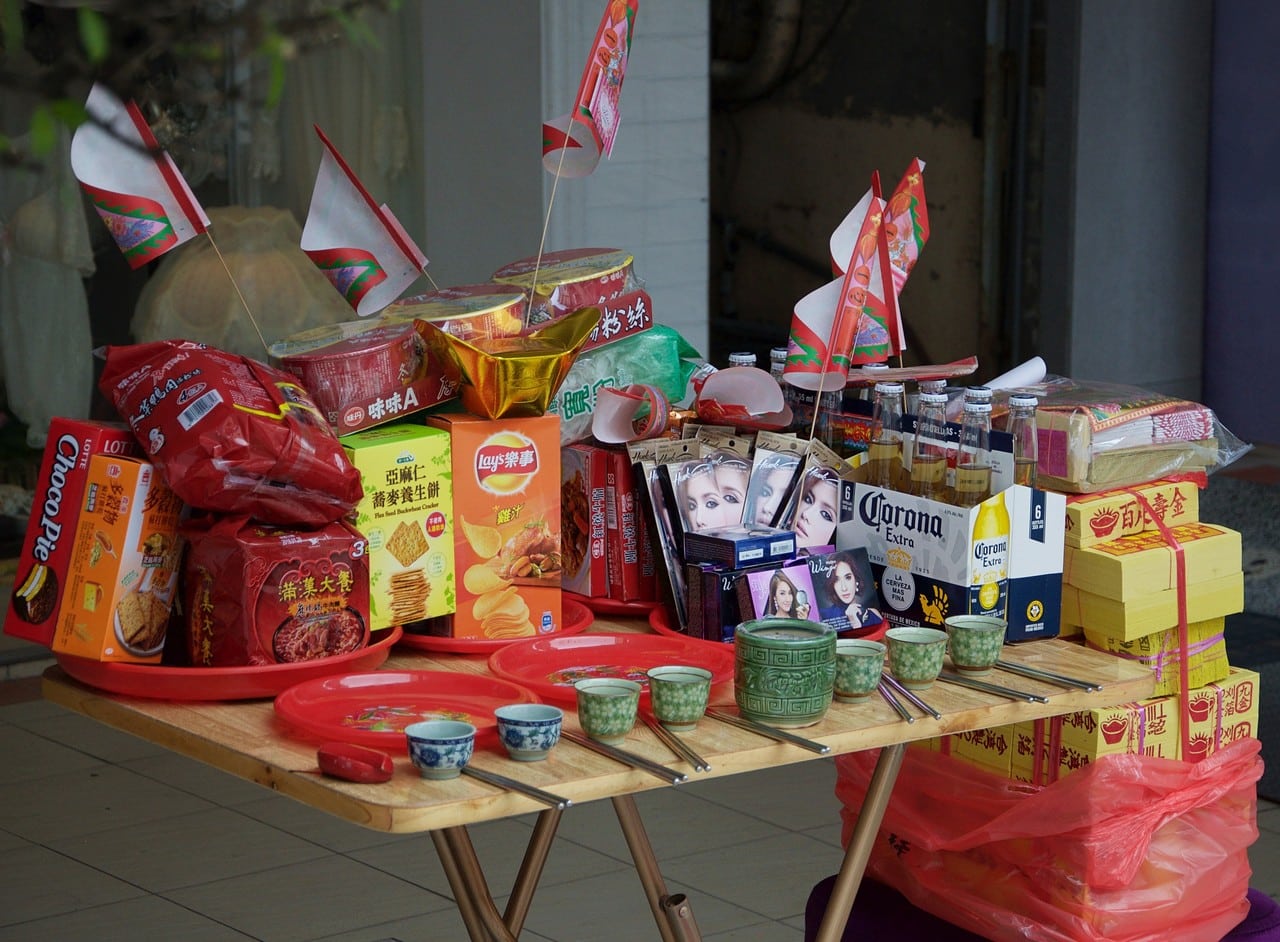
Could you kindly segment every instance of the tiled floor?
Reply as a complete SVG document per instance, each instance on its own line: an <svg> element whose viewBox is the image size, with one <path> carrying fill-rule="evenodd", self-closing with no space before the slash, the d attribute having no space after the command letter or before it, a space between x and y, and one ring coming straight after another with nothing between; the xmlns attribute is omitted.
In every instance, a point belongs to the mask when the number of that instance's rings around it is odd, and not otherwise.
<svg viewBox="0 0 1280 942"><path fill-rule="evenodd" d="M144 939L366 942L465 939L443 872L427 836L394 836L360 828L40 700L35 679L0 683L0 938L8 942L91 939L100 942ZM839 822L832 762L822 759L765 772L659 790L637 798L670 889L689 894L700 930L708 940L802 940L803 912L810 887L839 867ZM522 938L563 942L651 940L658 936L609 802L596 802L566 811ZM496 894L511 884L534 818L527 817L476 826L471 832ZM1280 804L1259 807L1260 838L1250 851L1254 886L1280 898Z"/></svg>

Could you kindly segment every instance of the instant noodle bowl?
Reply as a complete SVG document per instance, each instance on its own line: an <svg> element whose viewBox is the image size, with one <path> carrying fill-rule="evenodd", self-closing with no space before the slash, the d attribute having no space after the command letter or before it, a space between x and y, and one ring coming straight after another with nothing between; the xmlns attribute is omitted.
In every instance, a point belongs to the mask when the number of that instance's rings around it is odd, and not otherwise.
<svg viewBox="0 0 1280 942"><path fill-rule="evenodd" d="M195 518L182 529L192 540L184 568L183 593L189 659L194 666L235 666L292 663L348 654L369 644L369 586L367 545L364 537L342 521L311 531L276 527L241 517Z"/></svg>
<svg viewBox="0 0 1280 942"><path fill-rule="evenodd" d="M498 269L492 276L493 281L518 286L524 291L533 290L533 296L530 323L537 323L558 318L584 307L599 305L637 287L632 268L633 256L621 250L605 248L586 248L559 251L517 260Z"/></svg>
<svg viewBox="0 0 1280 942"><path fill-rule="evenodd" d="M449 287L397 301L387 309L387 316L399 319L421 319L458 338L470 341L515 336L523 331L524 292L507 285L493 283Z"/></svg>

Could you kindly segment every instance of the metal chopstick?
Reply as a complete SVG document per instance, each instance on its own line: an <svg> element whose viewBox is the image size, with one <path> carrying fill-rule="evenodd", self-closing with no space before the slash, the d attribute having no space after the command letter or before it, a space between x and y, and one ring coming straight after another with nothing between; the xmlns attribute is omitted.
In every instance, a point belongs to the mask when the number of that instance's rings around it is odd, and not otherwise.
<svg viewBox="0 0 1280 942"><path fill-rule="evenodd" d="M674 785L687 781L688 776L634 753L591 739L585 735L563 729L560 736L581 746L639 770L645 771Z"/></svg>
<svg viewBox="0 0 1280 942"><path fill-rule="evenodd" d="M706 714L723 722L777 741L799 746L819 754L826 754L830 752L830 747L780 729L736 715L710 708Z"/></svg>
<svg viewBox="0 0 1280 942"><path fill-rule="evenodd" d="M877 685L878 691L888 704L897 712L901 719L908 723L914 723L915 719L910 713L897 699L889 687L883 680Z"/></svg>
<svg viewBox="0 0 1280 942"><path fill-rule="evenodd" d="M1045 703L1049 702L1047 697L980 681L947 671L942 671L938 678L946 682L1010 699L1028 702Z"/></svg>
<svg viewBox="0 0 1280 942"><path fill-rule="evenodd" d="M1039 680L1063 686L1095 692L1103 689L1101 685L1065 675L1043 670L1026 665L1001 659L995 663L998 668L1033 679Z"/></svg>
<svg viewBox="0 0 1280 942"><path fill-rule="evenodd" d="M701 756L671 731L666 728L657 720L646 717L645 722L654 733L656 737L668 747L673 753L687 762L697 771L708 771L712 768Z"/></svg>
<svg viewBox="0 0 1280 942"><path fill-rule="evenodd" d="M905 699L923 712L928 714L937 720L942 720L942 714L927 703L895 678L888 675L882 675L882 681Z"/></svg>
<svg viewBox="0 0 1280 942"><path fill-rule="evenodd" d="M514 791L561 810L572 806L571 800L543 790L511 778L466 765L461 768L463 773L495 787Z"/></svg>

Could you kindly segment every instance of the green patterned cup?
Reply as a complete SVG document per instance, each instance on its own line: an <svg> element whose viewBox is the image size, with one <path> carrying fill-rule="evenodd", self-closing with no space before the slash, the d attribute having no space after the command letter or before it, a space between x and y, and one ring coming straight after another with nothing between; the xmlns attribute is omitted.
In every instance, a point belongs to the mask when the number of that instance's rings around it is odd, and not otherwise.
<svg viewBox="0 0 1280 942"><path fill-rule="evenodd" d="M885 634L889 666L894 677L905 687L915 690L925 690L932 686L940 673L947 644L947 635L942 631L925 627L903 626L889 629Z"/></svg>
<svg viewBox="0 0 1280 942"><path fill-rule="evenodd" d="M620 745L635 724L641 687L638 683L624 679L606 678L592 678L578 681L575 685L579 723L588 737L609 745Z"/></svg>
<svg viewBox="0 0 1280 942"><path fill-rule="evenodd" d="M949 653L953 664L957 670L970 675L983 675L990 672L1000 657L1006 634L1007 622L1003 619L993 616L975 615L958 615L946 618L944 622L949 640Z"/></svg>
<svg viewBox="0 0 1280 942"><path fill-rule="evenodd" d="M790 728L814 725L823 718L832 701L835 671L836 631L828 625L805 620L780 618L765 618L743 622L736 627L734 688L735 700L743 717L777 727Z"/></svg>
<svg viewBox="0 0 1280 942"><path fill-rule="evenodd" d="M834 689L835 699L843 701L858 701L866 698L875 691L881 679L886 656L885 645L875 641L852 639L838 639L836 645L836 669Z"/></svg>
<svg viewBox="0 0 1280 942"><path fill-rule="evenodd" d="M711 671L691 666L669 665L648 669L647 674L653 712L658 722L670 730L680 732L692 731L705 712L708 703L712 677Z"/></svg>

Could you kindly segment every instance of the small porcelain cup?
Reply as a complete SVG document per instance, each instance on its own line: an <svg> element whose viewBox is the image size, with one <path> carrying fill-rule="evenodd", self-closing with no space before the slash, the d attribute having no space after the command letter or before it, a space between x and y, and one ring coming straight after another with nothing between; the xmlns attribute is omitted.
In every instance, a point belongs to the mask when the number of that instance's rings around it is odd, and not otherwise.
<svg viewBox="0 0 1280 942"><path fill-rule="evenodd" d="M1006 634L1007 621L998 617L979 615L957 615L946 618L944 622L949 639L948 646L952 663L958 671L971 675L983 675L990 672L1000 657Z"/></svg>
<svg viewBox="0 0 1280 942"><path fill-rule="evenodd" d="M511 758L518 761L543 761L559 741L564 711L552 705L523 703L500 706L495 711L499 738Z"/></svg>
<svg viewBox="0 0 1280 942"><path fill-rule="evenodd" d="M893 676L905 687L915 690L924 690L931 687L940 673L947 645L947 636L945 632L925 627L904 626L889 629L885 635L888 662Z"/></svg>
<svg viewBox="0 0 1280 942"><path fill-rule="evenodd" d="M604 678L592 678L578 681L575 685L579 723L588 737L610 745L620 745L635 724L641 687L638 683L624 679Z"/></svg>
<svg viewBox="0 0 1280 942"><path fill-rule="evenodd" d="M712 672L698 667L678 665L664 665L647 670L652 708L657 721L670 730L678 732L686 732L694 729L705 712L708 703L712 677Z"/></svg>
<svg viewBox="0 0 1280 942"><path fill-rule="evenodd" d="M856 639L838 639L836 645L836 669L834 692L836 699L843 701L858 701L866 698L875 691L881 679L886 657L886 646L880 642Z"/></svg>
<svg viewBox="0 0 1280 942"><path fill-rule="evenodd" d="M471 723L449 720L429 720L411 724L404 728L410 757L423 778L438 780L456 778L469 761L474 751L476 729Z"/></svg>

